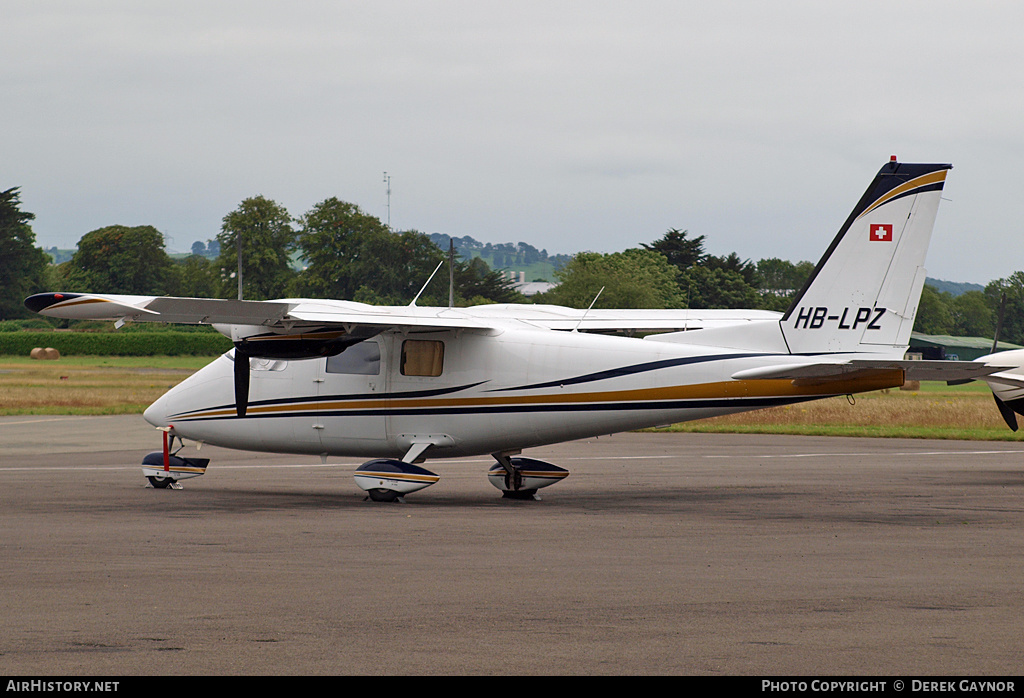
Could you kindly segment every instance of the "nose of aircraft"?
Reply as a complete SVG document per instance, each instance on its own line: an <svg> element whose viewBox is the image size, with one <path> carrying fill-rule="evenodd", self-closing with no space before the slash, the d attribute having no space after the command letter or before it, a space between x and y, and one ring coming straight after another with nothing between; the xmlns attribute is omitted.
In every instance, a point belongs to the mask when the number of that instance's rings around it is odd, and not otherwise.
<svg viewBox="0 0 1024 698"><path fill-rule="evenodd" d="M144 419L153 426L158 427L168 426L168 415L170 414L169 405L169 393L159 398L146 409L143 415Z"/></svg>

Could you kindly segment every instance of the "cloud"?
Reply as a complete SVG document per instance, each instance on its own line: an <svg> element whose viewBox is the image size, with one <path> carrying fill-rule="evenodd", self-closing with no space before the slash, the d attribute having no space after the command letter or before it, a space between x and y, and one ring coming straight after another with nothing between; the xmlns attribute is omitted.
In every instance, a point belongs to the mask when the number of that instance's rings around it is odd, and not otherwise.
<svg viewBox="0 0 1024 698"><path fill-rule="evenodd" d="M709 249L752 257L817 258L877 168L894 152L903 159L954 162L947 191L956 198L941 208L929 268L947 278L983 282L1024 267L1021 245L1012 241L1019 197L1013 188L1022 142L1015 120L1022 102L1023 58L1016 35L1024 10L1008 4L752 2L696 3L536 2L502 3L435 2L35 3L6 8L0 39L6 186L21 186L41 244L71 246L88 230L113 223L152 224L171 234L182 250L217 233L221 218L245 197L263 193L298 214L329 195L352 201L374 215L385 216L382 171L393 175L392 212L396 225L498 242L523 240L556 251L623 249L677 227L708 235ZM961 254L965 234L979 255Z"/></svg>

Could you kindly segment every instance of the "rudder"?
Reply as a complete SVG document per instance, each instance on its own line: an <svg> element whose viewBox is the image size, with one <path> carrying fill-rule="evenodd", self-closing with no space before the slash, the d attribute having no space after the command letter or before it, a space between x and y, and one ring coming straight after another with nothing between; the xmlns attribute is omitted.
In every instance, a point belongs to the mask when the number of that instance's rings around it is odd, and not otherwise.
<svg viewBox="0 0 1024 698"><path fill-rule="evenodd" d="M804 286L780 321L783 334L790 351L795 354L833 352L874 352L890 354L907 346L925 278L924 262L945 178L951 164L904 164L894 160L882 167L834 239Z"/></svg>

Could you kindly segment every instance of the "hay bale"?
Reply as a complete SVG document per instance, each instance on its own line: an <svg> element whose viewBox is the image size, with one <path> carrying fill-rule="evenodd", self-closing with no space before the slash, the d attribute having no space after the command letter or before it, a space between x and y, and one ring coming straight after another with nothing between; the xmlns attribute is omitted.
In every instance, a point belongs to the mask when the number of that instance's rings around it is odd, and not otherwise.
<svg viewBox="0 0 1024 698"><path fill-rule="evenodd" d="M30 358L34 360L46 360L45 350L40 347L34 347L30 352Z"/></svg>
<svg viewBox="0 0 1024 698"><path fill-rule="evenodd" d="M60 360L60 355L59 351L52 347L48 347L44 349L45 355L45 360Z"/></svg>

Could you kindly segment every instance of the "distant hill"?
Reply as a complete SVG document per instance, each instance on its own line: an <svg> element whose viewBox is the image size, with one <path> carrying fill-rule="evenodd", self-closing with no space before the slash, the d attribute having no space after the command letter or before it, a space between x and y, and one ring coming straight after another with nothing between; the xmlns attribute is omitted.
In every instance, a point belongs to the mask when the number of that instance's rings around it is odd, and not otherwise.
<svg viewBox="0 0 1024 698"><path fill-rule="evenodd" d="M431 233L428 238L443 250L448 250L450 240L454 241L456 253L462 258L468 260L478 256L483 259L491 269L524 272L526 281L555 281L554 273L571 259L573 255L563 254L549 255L546 249L539 250L526 242L493 244L480 242L469 236L454 237L441 233Z"/></svg>
<svg viewBox="0 0 1024 698"><path fill-rule="evenodd" d="M50 256L53 264L61 264L70 260L76 251L76 249L59 249L55 246L48 249L44 249L44 252Z"/></svg>
<svg viewBox="0 0 1024 698"><path fill-rule="evenodd" d="M960 282L956 282L934 279L930 277L926 279L926 284L931 286L940 292L947 292L954 296L958 296L969 291L984 291L984 286L974 283Z"/></svg>

